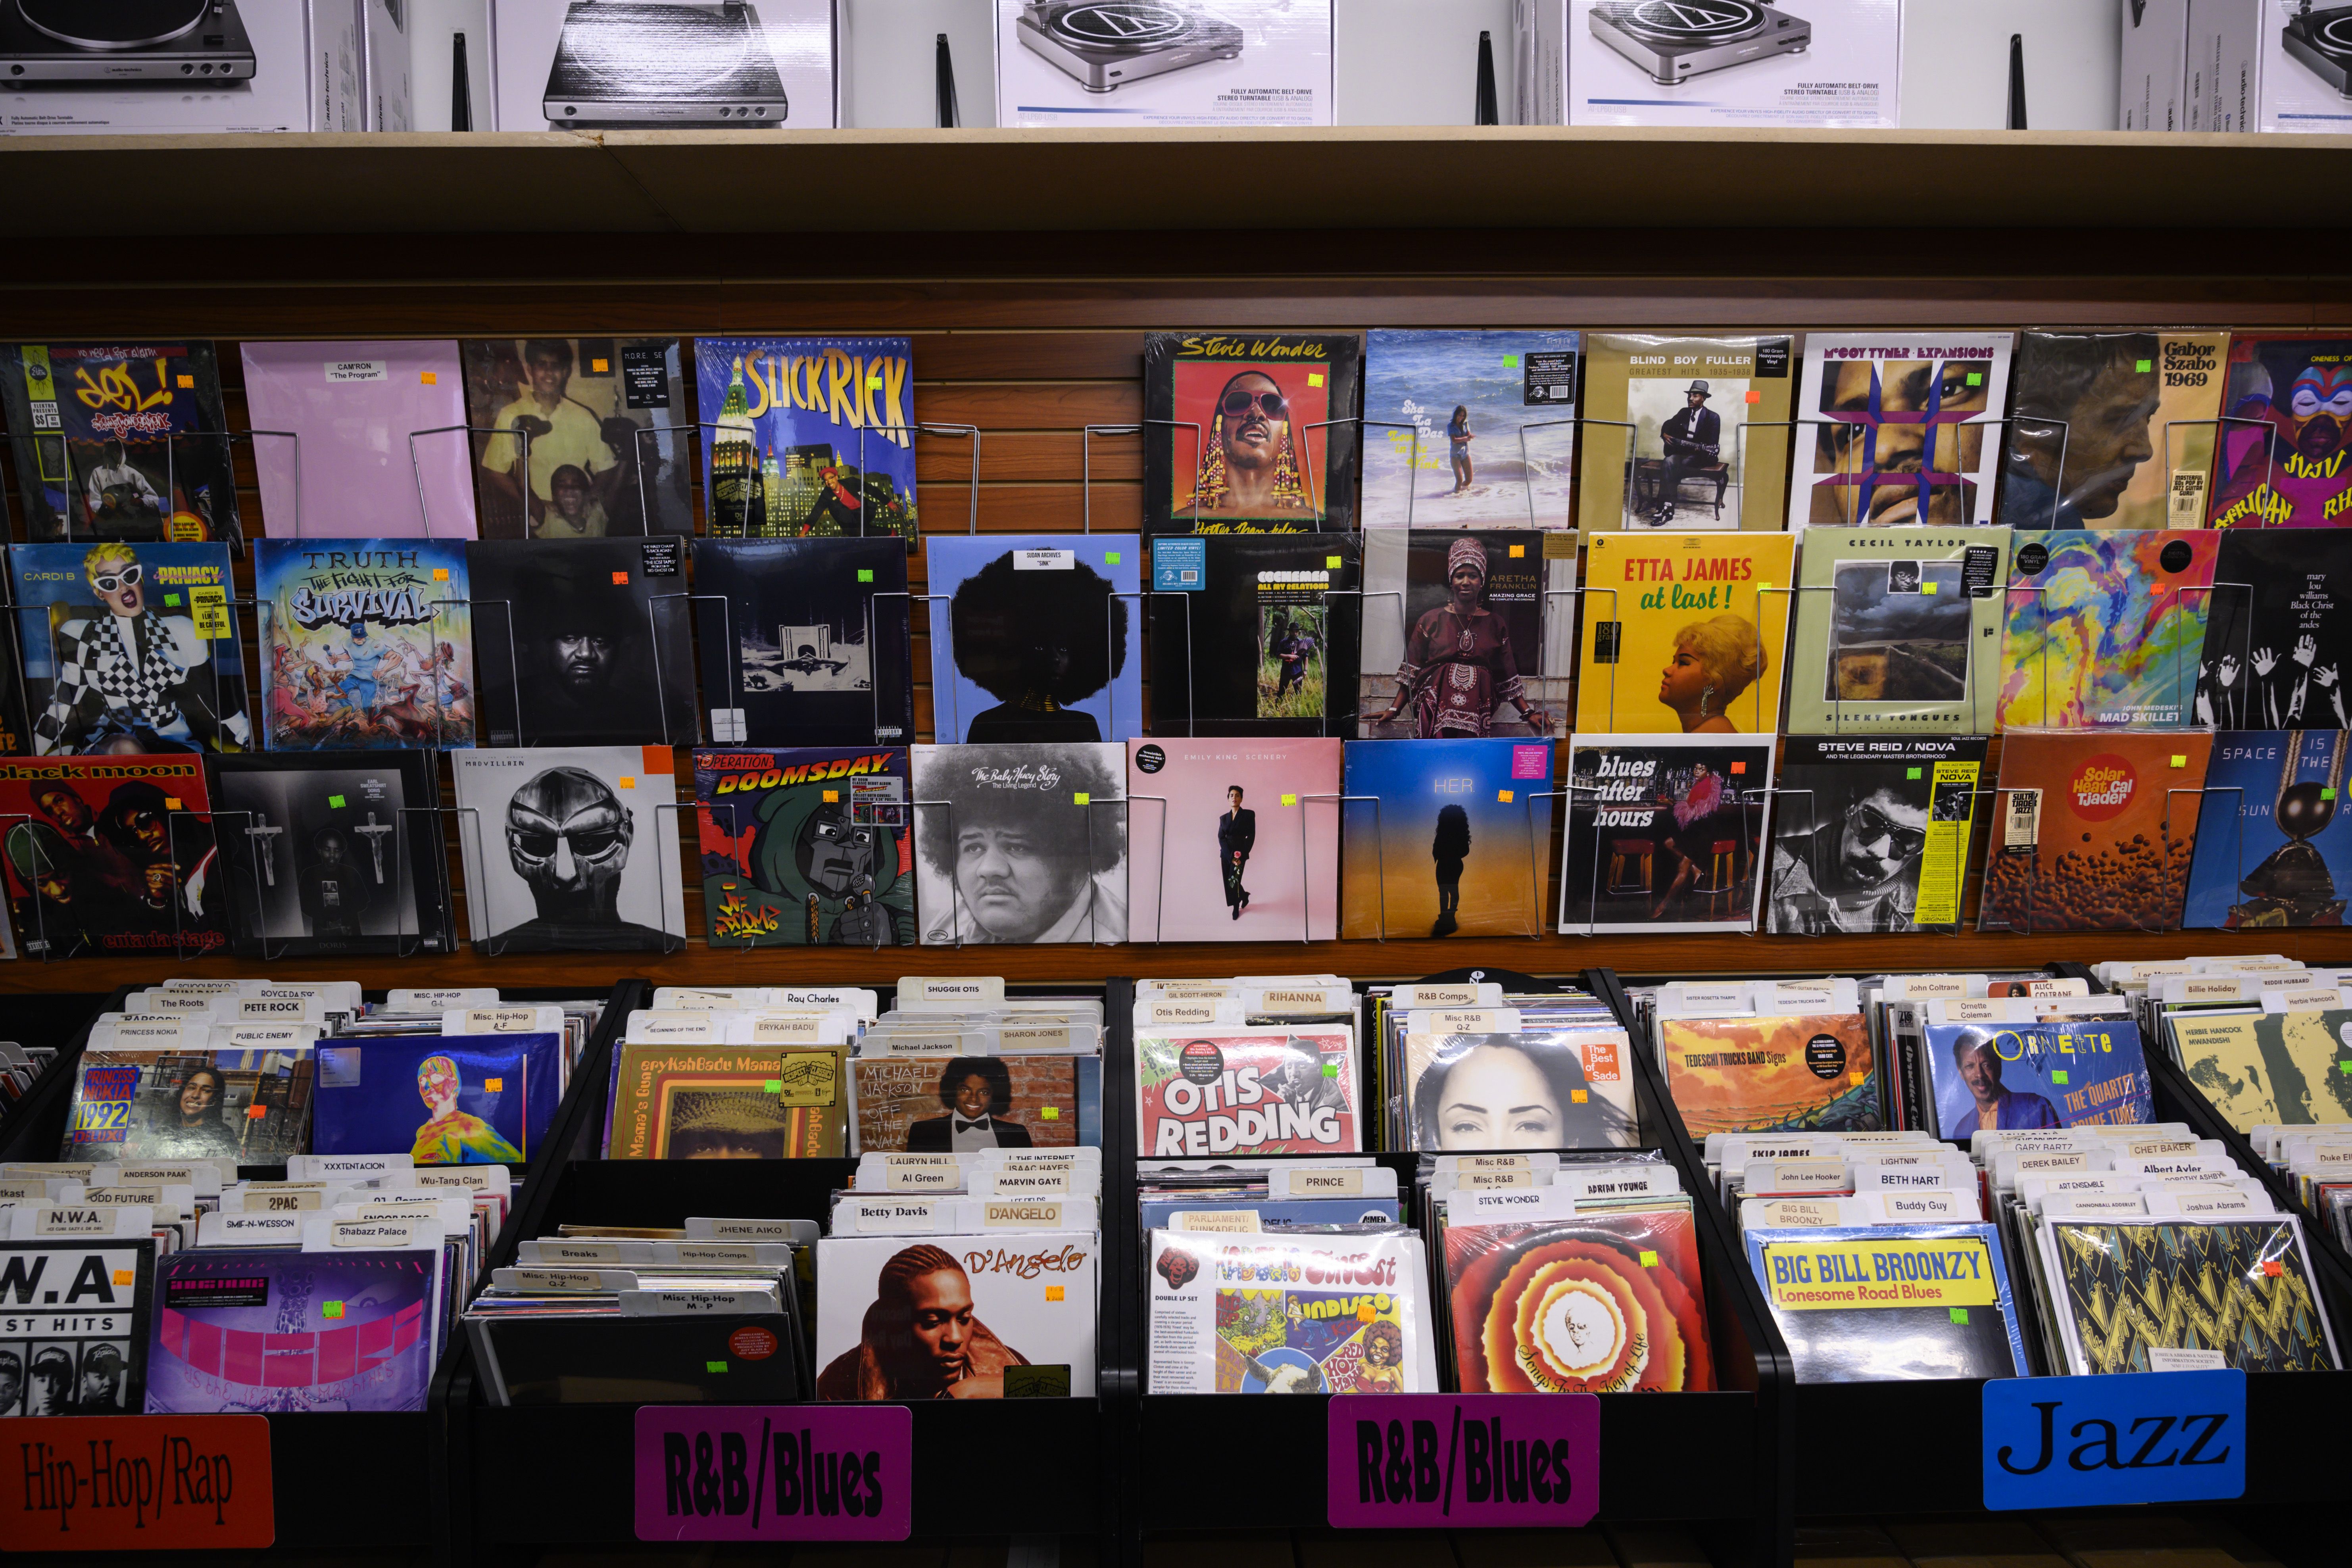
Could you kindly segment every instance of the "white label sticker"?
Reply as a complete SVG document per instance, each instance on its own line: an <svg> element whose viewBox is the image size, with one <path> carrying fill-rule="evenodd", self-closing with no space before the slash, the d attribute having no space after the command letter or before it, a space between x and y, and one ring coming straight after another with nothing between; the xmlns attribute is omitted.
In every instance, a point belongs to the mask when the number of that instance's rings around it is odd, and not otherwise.
<svg viewBox="0 0 2352 1568"><path fill-rule="evenodd" d="M326 380L330 384L382 382L388 380L388 362L382 360L324 361L323 368Z"/></svg>
<svg viewBox="0 0 2352 1568"><path fill-rule="evenodd" d="M1074 570L1076 563L1076 552L1072 550L1043 549L1026 549L1013 552L1015 571L1045 570Z"/></svg>

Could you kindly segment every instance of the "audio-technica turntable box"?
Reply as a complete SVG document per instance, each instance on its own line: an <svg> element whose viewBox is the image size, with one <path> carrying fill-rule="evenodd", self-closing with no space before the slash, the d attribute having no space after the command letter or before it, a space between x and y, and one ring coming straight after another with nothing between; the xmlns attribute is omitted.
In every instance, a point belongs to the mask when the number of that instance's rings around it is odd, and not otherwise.
<svg viewBox="0 0 2352 1568"><path fill-rule="evenodd" d="M1659 126L1894 127L1899 113L1900 0L1537 0L1535 52L1548 100L1556 89L1564 123Z"/></svg>
<svg viewBox="0 0 2352 1568"><path fill-rule="evenodd" d="M132 6L86 0L5 0L0 6L0 133L16 135L149 134L360 130L362 101L358 8L352 0L148 0Z"/></svg>
<svg viewBox="0 0 2352 1568"><path fill-rule="evenodd" d="M996 0L997 124L1003 126L1159 126L1328 125L1333 122L1332 0Z"/></svg>
<svg viewBox="0 0 2352 1568"><path fill-rule="evenodd" d="M567 129L830 129L835 124L837 53L832 0L491 0L491 47L499 131Z"/></svg>
<svg viewBox="0 0 2352 1568"><path fill-rule="evenodd" d="M2262 0L2260 26L2259 128L2264 132L2352 133L2352 5L2340 0Z"/></svg>

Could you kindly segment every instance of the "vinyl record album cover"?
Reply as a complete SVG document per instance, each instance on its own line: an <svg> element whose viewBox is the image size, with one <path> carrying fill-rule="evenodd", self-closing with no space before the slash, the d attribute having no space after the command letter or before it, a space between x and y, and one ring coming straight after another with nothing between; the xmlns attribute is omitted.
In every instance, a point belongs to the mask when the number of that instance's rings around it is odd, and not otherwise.
<svg viewBox="0 0 2352 1568"><path fill-rule="evenodd" d="M238 542L241 536L235 479L215 346L208 340L141 343L0 343L0 407L6 415L27 538L33 541Z"/></svg>
<svg viewBox="0 0 2352 1568"><path fill-rule="evenodd" d="M177 1252L156 1264L156 1312L146 1405L149 1414L180 1414L423 1410L433 1373L434 1318L439 1308L439 1249L319 1253L291 1250L207 1248Z"/></svg>
<svg viewBox="0 0 2352 1568"><path fill-rule="evenodd" d="M1150 1263L1147 1392L1153 1394L1370 1394L1436 1392L1435 1322L1422 1239L1410 1230L1352 1228L1230 1236L1153 1229L1143 1236Z"/></svg>
<svg viewBox="0 0 2352 1568"><path fill-rule="evenodd" d="M2011 1378L2028 1371L1999 1226L1983 1224L1814 1230L1749 1228L1745 1237L1748 1259L1790 1351L1799 1383L1822 1383Z"/></svg>
<svg viewBox="0 0 2352 1568"><path fill-rule="evenodd" d="M1684 532L1639 537L1591 536L1587 542L1586 601L1575 728L1576 731L1769 734L1778 729L1791 611L1794 538L1790 535L1730 536Z"/></svg>
<svg viewBox="0 0 2352 1568"><path fill-rule="evenodd" d="M1816 528L1807 531L1799 573L1786 731L1792 735L1990 733L1996 718L2011 535L2006 529L1876 528Z"/></svg>
<svg viewBox="0 0 2352 1568"><path fill-rule="evenodd" d="M665 746L465 751L451 755L471 939L485 954L558 951L668 952L685 943L685 917L671 752Z"/></svg>
<svg viewBox="0 0 2352 1568"><path fill-rule="evenodd" d="M1790 1131L1868 1131L1887 1127L1884 1075L1864 1017L1858 1014L1660 1019L1660 1052L1670 1096L1695 1138L1710 1132Z"/></svg>
<svg viewBox="0 0 2352 1568"><path fill-rule="evenodd" d="M2338 821L2349 739L2342 730L2227 732L2214 736L2182 924L2191 928L2244 929L2343 925L2347 897L2352 895L2352 817Z"/></svg>
<svg viewBox="0 0 2352 1568"><path fill-rule="evenodd" d="M1937 1137L1966 1143L1976 1131L2017 1131L2105 1123L2135 1124L2153 1121L2151 1084L2137 1025L2125 1019L2080 1019L2035 1023L1927 1025L1920 1053L1927 1062Z"/></svg>
<svg viewBox="0 0 2352 1568"><path fill-rule="evenodd" d="M1599 931L1754 931L1770 847L1764 830L1773 784L1772 736L1580 734L1570 749L1559 916L1561 932L1591 934Z"/></svg>
<svg viewBox="0 0 2352 1568"><path fill-rule="evenodd" d="M1789 515L1791 527L1921 526L1948 529L1990 522L2013 334L2006 332L1908 334L1898 332L1810 332L1804 341L1803 407L1796 424Z"/></svg>
<svg viewBox="0 0 2352 1568"><path fill-rule="evenodd" d="M2226 375L2229 333L2179 331L2072 332L2028 330L2018 343L2012 422L2002 433L2005 449L1998 521L2009 527L2037 530L2194 528L2203 526Z"/></svg>
<svg viewBox="0 0 2352 1568"><path fill-rule="evenodd" d="M919 906L922 944L1079 942L1121 942L1128 934L1129 808L1125 800L1125 747L1101 744L914 746L911 755Z"/></svg>
<svg viewBox="0 0 2352 1568"><path fill-rule="evenodd" d="M911 348L907 338L699 338L694 343L709 533L719 537L787 539L812 535L915 537L919 531Z"/></svg>
<svg viewBox="0 0 2352 1568"><path fill-rule="evenodd" d="M276 539L467 539L476 537L474 465L458 346L448 341L390 340L369 342L246 342L241 345L249 422L253 431L287 431L292 438L257 436L253 444L265 524Z"/></svg>
<svg viewBox="0 0 2352 1568"><path fill-rule="evenodd" d="M2002 653L2000 720L2001 728L2171 727L2192 723L2221 535L2213 531L2084 531L2014 533Z"/></svg>
<svg viewBox="0 0 2352 1568"><path fill-rule="evenodd" d="M2214 736L2198 731L2080 733L2015 731L2004 738L1994 826L1986 856L1978 929L1986 931L2168 930L2179 926L2200 813L2194 802L2202 789Z"/></svg>
<svg viewBox="0 0 2352 1568"><path fill-rule="evenodd" d="M315 1080L315 1058L310 1051L97 1048L86 1051L75 1063L72 1100L59 1159L128 1163L228 1157L244 1165L279 1165L309 1147Z"/></svg>
<svg viewBox="0 0 2352 1568"><path fill-rule="evenodd" d="M2213 527L2343 527L2352 516L2352 456L2347 452L2347 433L2352 433L2352 339L2339 334L2237 335L2231 341L2222 414L2229 422L2221 426L2208 520Z"/></svg>
<svg viewBox="0 0 2352 1568"><path fill-rule="evenodd" d="M476 704L484 742L491 746L680 742L696 738L692 637L680 541L666 537L632 539L516 539L477 542L467 548L479 688Z"/></svg>
<svg viewBox="0 0 2352 1568"><path fill-rule="evenodd" d="M687 454L695 449L692 410L687 396L683 345L679 338L549 338L467 340L460 343L482 539L546 539L693 533L694 523Z"/></svg>
<svg viewBox="0 0 2352 1568"><path fill-rule="evenodd" d="M694 752L696 810L706 938L714 948L800 945L886 946L915 942L913 837L906 751L900 749L807 747L762 750L712 748Z"/></svg>
<svg viewBox="0 0 2352 1568"><path fill-rule="evenodd" d="M992 1057L867 1057L850 1062L857 1152L936 1153L991 1148L1073 1147L1079 1143L1080 1058L1060 1054Z"/></svg>
<svg viewBox="0 0 2352 1568"><path fill-rule="evenodd" d="M1360 348L1354 334L1160 333L1147 337L1144 356L1143 506L1147 533L1348 532L1353 526L1357 436L1354 416Z"/></svg>
<svg viewBox="0 0 2352 1568"><path fill-rule="evenodd" d="M411 1153L416 1164L523 1163L551 1121L562 1090L562 1036L549 1034L373 1037L358 1045L322 1044L318 1049L318 1093L313 1119L312 1152L320 1154Z"/></svg>
<svg viewBox="0 0 2352 1568"><path fill-rule="evenodd" d="M25 1241L0 1240L0 1277L12 1282L8 1311L0 1317L0 1416L136 1415L145 1406L157 1259L154 1239L60 1237Z"/></svg>
<svg viewBox="0 0 2352 1568"><path fill-rule="evenodd" d="M1360 543L1354 538L1227 537L1156 543L1150 612L1153 700L1150 731L1158 736L1351 734L1358 721L1360 653L1363 610ZM1189 580L1176 562L1192 562Z"/></svg>
<svg viewBox="0 0 2352 1568"><path fill-rule="evenodd" d="M1332 938L1339 915L1341 741L1167 740L1128 742L1128 786L1132 821L1129 876L1131 941L1295 942Z"/></svg>
<svg viewBox="0 0 2352 1568"><path fill-rule="evenodd" d="M2221 535L2196 695L2194 722L2224 730L2351 729L2343 679L2352 665L2352 532L2329 531L2280 535L2267 529L2233 527Z"/></svg>
<svg viewBox="0 0 2352 1568"><path fill-rule="evenodd" d="M793 1049L776 1047L676 1046L625 1044L617 1059L607 1157L614 1159L771 1159L844 1156L846 1152L851 1089L842 1048Z"/></svg>
<svg viewBox="0 0 2352 1568"><path fill-rule="evenodd" d="M1593 1393L1705 1391L1716 1386L1693 1214L1686 1202L1677 1207L1582 1214L1558 1219L1445 1226L1444 1249L1456 1370L1462 1393Z"/></svg>
<svg viewBox="0 0 2352 1568"><path fill-rule="evenodd" d="M1517 1034L1406 1034L1403 1043L1404 1094L1412 1148L1440 1152L1587 1149L1635 1146L1639 1131L1633 1069L1626 1063L1627 1038L1622 1029L1528 1029Z"/></svg>
<svg viewBox="0 0 2352 1568"><path fill-rule="evenodd" d="M721 743L877 745L902 743L913 734L913 700L908 641L909 605L905 549L890 539L739 540L704 538L694 542L696 623L701 637L702 686L712 741Z"/></svg>
<svg viewBox="0 0 2352 1568"><path fill-rule="evenodd" d="M1542 740L1349 741L1344 752L1345 811L1342 934L1347 937L1533 935L1542 927L1541 858L1551 814L1552 745Z"/></svg>
<svg viewBox="0 0 2352 1568"><path fill-rule="evenodd" d="M236 949L242 954L267 957L446 951L449 903L437 773L428 753L404 752L378 757L253 756L219 759L214 770L215 809Z"/></svg>
<svg viewBox="0 0 2352 1568"><path fill-rule="evenodd" d="M1767 895L1766 930L1777 935L1958 929L1987 739L1918 735L1885 741L1790 736L1783 746Z"/></svg>
<svg viewBox="0 0 2352 1568"><path fill-rule="evenodd" d="M1291 1153L1355 1153L1363 1146L1353 1032L1342 1027L1227 1027L1184 1034L1139 1035L1135 1046L1139 1077L1139 1146L1154 1157Z"/></svg>
<svg viewBox="0 0 2352 1568"><path fill-rule="evenodd" d="M1367 333L1364 365L1363 527L1572 529L1570 497L1576 448L1580 333L1570 329L1378 329Z"/></svg>
<svg viewBox="0 0 2352 1568"><path fill-rule="evenodd" d="M2188 1009L2173 1014L2169 1023L2183 1069L2221 1116L2241 1133L2249 1133L2255 1126L2339 1124L2352 1120L2352 1011L2329 1008L2206 1014Z"/></svg>
<svg viewBox="0 0 2352 1568"><path fill-rule="evenodd" d="M942 743L1124 740L1142 732L1140 537L1134 534L940 535L926 542L935 733Z"/></svg>
<svg viewBox="0 0 2352 1568"><path fill-rule="evenodd" d="M1497 531L1480 532L1389 530L1369 531L1364 537L1365 622L1358 729L1366 739L1555 735L1568 723L1570 637L1561 632L1572 621L1573 539L1567 535ZM1551 546L1558 539L1572 558L1559 560Z"/></svg>
<svg viewBox="0 0 2352 1568"><path fill-rule="evenodd" d="M2069 1373L2080 1374L2158 1371L2152 1352L2167 1349L2219 1352L2225 1366L2248 1373L2334 1371L2340 1367L2333 1334L2315 1287L2299 1216L2285 1215L2182 1221L2096 1222L2061 1218L2046 1222L2041 1242Z"/></svg>
<svg viewBox="0 0 2352 1568"><path fill-rule="evenodd" d="M1594 332L1587 338L1583 416L1588 426L1581 458L1578 526L1588 533L1625 530L1780 530L1789 482L1789 439L1794 371L1792 340L1786 335L1707 337Z"/></svg>
<svg viewBox="0 0 2352 1568"><path fill-rule="evenodd" d="M17 946L24 956L48 960L106 955L195 956L222 950L227 945L228 903L202 761L192 752L173 755L0 760L0 850Z"/></svg>
<svg viewBox="0 0 2352 1568"><path fill-rule="evenodd" d="M467 747L475 743L478 700L465 544L404 538L320 543L272 538L255 542L257 595L260 605L260 660L267 749L278 751Z"/></svg>
<svg viewBox="0 0 2352 1568"><path fill-rule="evenodd" d="M25 705L37 754L200 750L236 752L253 748L237 626L229 603L234 592L226 543L108 543L16 545L7 552L17 613Z"/></svg>
<svg viewBox="0 0 2352 1568"><path fill-rule="evenodd" d="M1034 1396L1048 1387L1066 1396L1092 1397L1095 1391L1098 1237L1093 1232L1009 1230L965 1237L832 1237L817 1242L816 1396L819 1400L916 1400Z"/></svg>

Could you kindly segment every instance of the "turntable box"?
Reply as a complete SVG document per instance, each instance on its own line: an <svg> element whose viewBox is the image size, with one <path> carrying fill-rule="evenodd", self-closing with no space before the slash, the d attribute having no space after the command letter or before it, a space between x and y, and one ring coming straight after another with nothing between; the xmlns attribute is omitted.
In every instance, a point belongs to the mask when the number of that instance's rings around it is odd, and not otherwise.
<svg viewBox="0 0 2352 1568"><path fill-rule="evenodd" d="M2119 100L2116 128L2127 131L2180 132L2188 128L2188 108L2185 99L2190 4L2189 0L2120 0ZM2029 103L2033 96L2029 77Z"/></svg>
<svg viewBox="0 0 2352 1568"><path fill-rule="evenodd" d="M1900 111L1900 0L1538 0L1538 58L1549 38L1565 67L1566 123L1736 128L1895 127Z"/></svg>
<svg viewBox="0 0 2352 1568"><path fill-rule="evenodd" d="M2274 0L2245 1L2259 11L2258 75L2259 130L2267 132L2352 134L2352 5L2344 0L2313 0L2309 16L2301 19L2291 40L2288 31L2298 7ZM2234 129L2217 117L2214 130ZM2232 83L2223 81L2225 108Z"/></svg>
<svg viewBox="0 0 2352 1568"><path fill-rule="evenodd" d="M1176 126L1327 125L1334 123L1332 0L996 0L997 123L1002 126Z"/></svg>
<svg viewBox="0 0 2352 1568"><path fill-rule="evenodd" d="M239 30L226 34L226 46L214 50L208 41L221 37L208 21L173 44L184 64L215 64L232 79L204 83L201 77L137 81L68 79L22 82L9 79L11 62L0 52L0 133L17 135L216 133L262 132L355 131L362 128L362 52L357 0L232 0ZM10 16L0 50L28 46L54 64L61 47ZM102 29L109 7L93 2L87 6L92 27ZM89 54L116 55L112 41L93 37Z"/></svg>
<svg viewBox="0 0 2352 1568"><path fill-rule="evenodd" d="M836 124L836 44L831 0L491 0L491 53L498 131L541 131L572 125L641 129L831 129ZM686 13L679 18L662 18L663 9Z"/></svg>
<svg viewBox="0 0 2352 1568"><path fill-rule="evenodd" d="M2189 0L2186 99L2188 118L2184 129L2199 132L2237 133L2275 129L2264 117L2263 89L2270 84L2265 67L2279 55L2284 26L2297 5L2267 0ZM2342 130L2351 127L2321 123L2304 128Z"/></svg>

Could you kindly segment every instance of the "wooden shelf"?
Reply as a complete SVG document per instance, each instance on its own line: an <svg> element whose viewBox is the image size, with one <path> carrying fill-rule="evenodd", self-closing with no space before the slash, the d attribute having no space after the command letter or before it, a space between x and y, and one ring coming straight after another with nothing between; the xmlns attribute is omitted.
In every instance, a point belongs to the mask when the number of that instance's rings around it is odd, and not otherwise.
<svg viewBox="0 0 2352 1568"><path fill-rule="evenodd" d="M139 202L76 213L76 235L134 235L152 244L201 236L442 233L709 234L1296 229L1799 228L2305 228L2352 225L2347 203L2281 199L2336 187L2352 136L1438 126L1428 128L746 131L53 137L0 139L0 168L19 189L140 191ZM551 275L572 271L559 247L536 255ZM712 257L722 270L759 269L765 258Z"/></svg>

